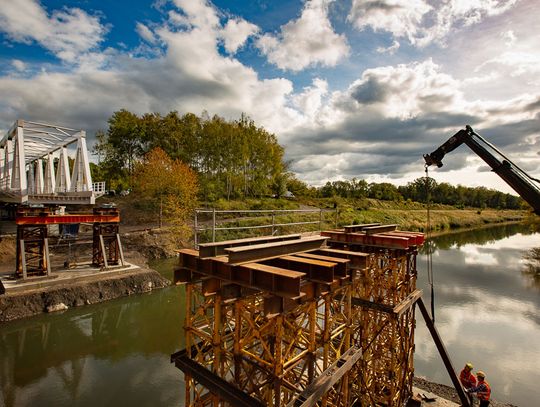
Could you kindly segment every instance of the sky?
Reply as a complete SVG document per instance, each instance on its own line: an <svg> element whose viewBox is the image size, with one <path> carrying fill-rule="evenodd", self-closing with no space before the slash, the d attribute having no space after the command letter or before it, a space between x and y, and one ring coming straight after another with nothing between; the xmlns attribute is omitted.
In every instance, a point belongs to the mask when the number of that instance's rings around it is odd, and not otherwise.
<svg viewBox="0 0 540 407"><path fill-rule="evenodd" d="M274 135L284 148L292 173L314 187L332 181L356 178L402 185L424 175L423 154L430 153L468 123L532 176L540 177L540 8L537 0L253 0L249 1L229 0L63 0L0 0L0 136L19 118L86 130L91 145L95 131L107 129L107 120L114 112L124 108L137 114L174 112L216 115L235 121L243 112ZM488 187L511 193L511 189L464 145L445 157L444 166L429 173L437 182Z"/></svg>

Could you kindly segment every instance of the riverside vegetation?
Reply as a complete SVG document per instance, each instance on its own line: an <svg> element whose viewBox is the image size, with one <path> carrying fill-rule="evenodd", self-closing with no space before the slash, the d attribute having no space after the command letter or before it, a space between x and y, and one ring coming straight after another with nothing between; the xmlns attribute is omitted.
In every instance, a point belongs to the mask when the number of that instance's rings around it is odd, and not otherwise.
<svg viewBox="0 0 540 407"><path fill-rule="evenodd" d="M122 206L123 218L140 223L151 222L168 225L173 229L179 243L189 238L189 226L195 206L222 209L287 209L312 208L330 209L324 213L321 226L325 228L352 224L377 222L398 224L402 229L426 231L426 209L429 203L432 230L438 231L466 227L477 227L488 223L517 222L526 218L529 208L520 197L481 187L472 188L436 182L433 178L421 177L403 186L384 183L369 182L358 178L329 182L320 187L311 186L300 180L289 170L290 164L284 158L285 152L276 137L244 115L237 120L226 120L218 116L170 113L164 116L157 113L149 113L139 116L126 110L114 112L108 122L108 129L97 133L98 142L93 150L99 157L99 163L91 165L93 179L106 181L108 189L116 192L131 191L129 196L113 198ZM240 226L266 223L268 219L253 219L248 216L235 214L233 218L219 218L220 223ZM273 218L275 223L316 221L320 215L313 214L311 219L305 219L301 214L293 213ZM234 232L223 233L220 239L237 237ZM298 228L293 227L279 232L296 232ZM295 197L287 200L284 196Z"/></svg>

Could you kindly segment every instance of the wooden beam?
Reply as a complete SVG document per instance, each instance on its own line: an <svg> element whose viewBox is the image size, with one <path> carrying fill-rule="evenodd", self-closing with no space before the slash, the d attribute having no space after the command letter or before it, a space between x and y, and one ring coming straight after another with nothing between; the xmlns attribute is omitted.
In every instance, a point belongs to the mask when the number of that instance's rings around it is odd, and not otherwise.
<svg viewBox="0 0 540 407"><path fill-rule="evenodd" d="M406 298L393 308L393 313L397 315L399 317L404 313L410 309L422 295L422 290L417 289L407 296Z"/></svg>
<svg viewBox="0 0 540 407"><path fill-rule="evenodd" d="M329 390L362 358L362 350L355 347L351 347L337 360L331 365L314 380L310 383L302 393L287 404L287 407L310 407L316 405Z"/></svg>

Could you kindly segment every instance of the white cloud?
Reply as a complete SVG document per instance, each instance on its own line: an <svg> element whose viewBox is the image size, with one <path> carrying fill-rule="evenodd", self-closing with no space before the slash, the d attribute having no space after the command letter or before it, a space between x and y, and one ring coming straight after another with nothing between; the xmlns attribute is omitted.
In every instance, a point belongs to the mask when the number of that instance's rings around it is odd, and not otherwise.
<svg viewBox="0 0 540 407"><path fill-rule="evenodd" d="M425 46L434 41L444 43L449 33L453 30L477 24L486 18L499 15L510 10L519 0L452 0L432 4L424 0L353 0L348 19L358 30L363 30L369 27L376 31L385 31L390 33L396 38L406 38L412 45Z"/></svg>
<svg viewBox="0 0 540 407"><path fill-rule="evenodd" d="M395 53L399 48L400 47L400 43L396 40L394 40L392 44L388 47L379 47L375 50L379 53L387 53L391 55Z"/></svg>
<svg viewBox="0 0 540 407"><path fill-rule="evenodd" d="M157 40L154 34L145 24L138 22L136 24L136 31L139 35L142 38L146 41L151 44L156 44Z"/></svg>
<svg viewBox="0 0 540 407"><path fill-rule="evenodd" d="M308 0L305 4L301 15L297 20L293 20L282 26L279 35L265 34L259 39L257 44L263 54L267 56L269 61L284 70L298 71L310 66L318 65L327 66L334 66L341 60L348 55L350 50L344 35L335 33L328 17L329 4L334 0Z"/></svg>
<svg viewBox="0 0 540 407"><path fill-rule="evenodd" d="M501 32L501 36L505 43L505 45L509 47L515 44L517 40L516 35L515 35L513 30L509 30L502 33Z"/></svg>
<svg viewBox="0 0 540 407"><path fill-rule="evenodd" d="M13 67L18 71L23 71L26 69L26 65L23 61L16 59L15 59L11 61Z"/></svg>
<svg viewBox="0 0 540 407"><path fill-rule="evenodd" d="M234 54L246 41L249 37L257 33L260 29L255 25L250 23L242 19L229 19L221 32L225 48L229 53Z"/></svg>
<svg viewBox="0 0 540 407"><path fill-rule="evenodd" d="M360 30L370 27L375 31L387 31L391 33L396 37L403 37L408 39L413 43L418 34L423 17L433 8L423 0L353 0L348 19Z"/></svg>
<svg viewBox="0 0 540 407"><path fill-rule="evenodd" d="M0 8L0 29L13 41L28 43L36 42L56 55L60 59L70 62L75 61L78 56L97 47L102 40L107 31L106 27L100 24L99 17L90 15L78 8L65 8L61 10L54 10L50 16L37 0L19 0L17 1L5 1Z"/></svg>

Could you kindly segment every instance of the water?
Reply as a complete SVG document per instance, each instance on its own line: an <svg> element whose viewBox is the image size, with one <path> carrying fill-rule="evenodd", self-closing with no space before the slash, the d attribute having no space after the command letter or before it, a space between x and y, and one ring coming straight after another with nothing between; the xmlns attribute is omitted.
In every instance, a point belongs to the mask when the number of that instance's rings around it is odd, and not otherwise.
<svg viewBox="0 0 540 407"><path fill-rule="evenodd" d="M435 239L436 249L433 256L435 295L435 321L456 370L460 370L470 360L478 371L483 369L492 388L492 397L497 400L511 402L520 406L535 406L540 404L540 318L540 286L531 276L525 273L523 254L527 249L540 246L540 235L521 226L508 226L439 237ZM451 382L423 320L418 312L417 319L415 363L415 373L451 386ZM424 289L424 301L429 309L429 289L426 273L426 255L421 255L418 260L419 277L418 286Z"/></svg>
<svg viewBox="0 0 540 407"><path fill-rule="evenodd" d="M170 354L183 348L183 287L178 286L87 307L70 309L61 314L47 314L0 325L0 406L116 406L120 405L157 406L184 405L182 373L170 363ZM511 226L445 236L436 239L436 251L433 256L436 294L436 323L457 370L469 360L486 373L496 399L511 401L521 406L535 406L540 398L539 382L540 350L540 289L523 271L522 253L528 248L540 246L540 235L522 226ZM422 319L418 314L415 361L416 373L450 385L446 372ZM419 255L419 287L424 289L424 299L429 307L429 295L425 273L425 256ZM169 279L172 275L172 261L167 261L154 265Z"/></svg>

